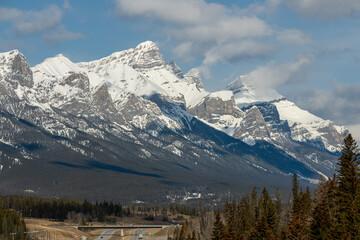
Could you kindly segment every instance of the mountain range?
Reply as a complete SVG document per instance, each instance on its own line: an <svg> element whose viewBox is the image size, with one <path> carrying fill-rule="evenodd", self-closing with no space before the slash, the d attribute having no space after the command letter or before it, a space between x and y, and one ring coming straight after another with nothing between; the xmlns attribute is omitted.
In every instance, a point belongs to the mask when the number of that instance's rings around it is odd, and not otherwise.
<svg viewBox="0 0 360 240"><path fill-rule="evenodd" d="M111 199L122 200L141 199L152 200L164 198L173 192L207 188L207 192L246 191L255 186L272 186L287 188L294 173L309 184L317 183L320 175L326 178L334 174L343 138L348 132L344 127L336 126L331 120L324 120L300 108L273 89L252 86L243 75L238 78L221 91L211 92L205 90L199 71L195 68L184 74L174 61L166 62L155 42L147 41L132 49L116 52L99 60L75 63L60 54L32 67L28 63L24 55L15 50L0 54L0 194L20 194L29 193L41 196L55 196L94 199Z"/></svg>

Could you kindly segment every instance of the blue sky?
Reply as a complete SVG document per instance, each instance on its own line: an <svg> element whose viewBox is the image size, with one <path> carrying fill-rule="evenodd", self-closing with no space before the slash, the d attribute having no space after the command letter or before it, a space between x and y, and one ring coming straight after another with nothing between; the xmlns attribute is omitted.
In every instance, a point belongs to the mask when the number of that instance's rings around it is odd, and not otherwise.
<svg viewBox="0 0 360 240"><path fill-rule="evenodd" d="M212 91L221 89L241 75L251 76L251 83L260 87L276 88L279 92L303 108L324 118L333 120L336 124L346 125L360 140L360 0L354 0L236 0L109 0L99 1L77 0L47 0L27 1L0 0L0 52L18 48L27 58L31 65L37 64L46 58L62 53L74 62L94 60L108 55L114 52L131 48L146 40L151 40L157 43L166 60L174 59L184 72L197 66L202 72L205 89Z"/></svg>

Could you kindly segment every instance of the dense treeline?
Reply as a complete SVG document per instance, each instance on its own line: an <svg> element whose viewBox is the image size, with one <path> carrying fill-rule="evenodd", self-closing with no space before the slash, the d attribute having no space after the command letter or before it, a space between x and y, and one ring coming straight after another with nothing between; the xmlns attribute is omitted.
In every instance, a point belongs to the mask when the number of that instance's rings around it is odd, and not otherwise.
<svg viewBox="0 0 360 240"><path fill-rule="evenodd" d="M304 189L300 188L296 173L293 177L292 198L286 203L282 202L280 191L276 192L272 198L265 187L260 194L255 189L250 193L242 195L239 202L234 201L226 203L223 210L216 212L212 227L211 237L197 236L193 231L197 227L187 222L174 232L172 240L195 240L199 239L226 240L311 240L339 240L360 239L360 158L358 146L350 133L344 140L344 145L339 159L337 172L333 178L321 180L313 196L308 188Z"/></svg>
<svg viewBox="0 0 360 240"><path fill-rule="evenodd" d="M168 237L168 240L200 240L201 238L199 233L196 237L196 235L195 230L191 231L189 227L189 223L186 221L182 226L181 228L176 228L174 233L173 236L174 237Z"/></svg>
<svg viewBox="0 0 360 240"><path fill-rule="evenodd" d="M308 188L304 192L299 186L296 174L293 178L292 199L291 204L283 204L279 193L277 193L275 198L271 199L265 187L259 197L255 189L251 194L244 194L239 203L233 202L227 203L221 215L218 211L213 227L212 236L212 240L263 239L289 239L293 240L322 239L360 239L360 172L359 163L360 157L357 145L350 134L345 138L339 163L339 168L333 178L326 181L321 181L313 197Z"/></svg>
<svg viewBox="0 0 360 240"><path fill-rule="evenodd" d="M173 204L168 207L159 208L159 206L153 207L137 206L125 207L117 203L104 201L99 203L97 202L94 204L88 201L83 201L72 199L41 198L28 196L0 196L0 239L26 239L26 227L25 222L20 218L41 218L59 220L59 221L68 220L82 224L94 221L116 223L117 218L133 216L135 215L143 217L143 219L153 221L157 219L161 221L168 221L168 211L173 214L181 214L195 216L198 212L197 208ZM15 235L10 235L10 233L18 233Z"/></svg>
<svg viewBox="0 0 360 240"><path fill-rule="evenodd" d="M183 223L180 228L177 227L172 235L167 238L170 240L200 240L205 239L207 240L211 238L211 232L214 220L213 211L209 211L209 209L202 207L200 203L198 207L199 208L195 208L197 213L196 215L187 215L188 218Z"/></svg>
<svg viewBox="0 0 360 240"><path fill-rule="evenodd" d="M140 216L145 220L152 221L156 221L169 222L169 214L175 216L177 215L176 220L180 220L184 217L181 215L185 215L194 217L199 216L200 209L202 209L201 205L196 207L192 206L175 204L176 203L170 203L169 206L164 205L162 206L158 205L152 206L153 207L147 205L139 206L135 209L135 206L132 210L134 214Z"/></svg>
<svg viewBox="0 0 360 240"><path fill-rule="evenodd" d="M115 223L116 218L127 217L136 215L141 217L145 220L152 220L168 221L168 212L174 215L181 214L191 216L198 216L199 212L198 208L185 205L170 204L169 206L160 208L159 206L151 207L133 205L129 207L125 207L118 203L104 201L94 204L88 201L84 201L73 199L37 198L39 197L25 196L0 196L0 207L4 209L12 209L17 212L21 217L36 218L41 218L52 219L61 221L65 220L69 220L80 223L97 221L100 222L110 222Z"/></svg>
<svg viewBox="0 0 360 240"><path fill-rule="evenodd" d="M25 234L26 230L26 226L23 220L21 220L19 216L14 211L10 210L4 210L0 208L0 239L13 239L20 240L27 239ZM10 234L14 234L15 235L10 235Z"/></svg>
<svg viewBox="0 0 360 240"><path fill-rule="evenodd" d="M199 206L196 208L197 207L192 207L185 205L180 205L172 203L171 203L169 207L169 211L173 214L180 214L192 216L197 216L199 215L199 211L203 207Z"/></svg>
<svg viewBox="0 0 360 240"><path fill-rule="evenodd" d="M49 199L26 196L2 196L0 199L0 206L4 209L12 209L20 213L22 217L43 218L61 220L74 220L79 222L96 221L102 222L107 221L112 221L113 217L118 217L129 216L131 212L130 208L124 208L121 204L104 201L99 203L93 204L87 201L82 201L70 199Z"/></svg>
<svg viewBox="0 0 360 240"><path fill-rule="evenodd" d="M360 240L360 156L357 144L350 134L344 140L344 144L339 162L339 168L333 178L327 180L323 179L319 184L317 189L313 195L308 188L302 189L299 185L296 173L293 177L292 196L288 203L283 203L279 189L272 198L266 187L259 193L255 189L250 193L242 195L239 200L226 203L223 210L216 212L215 217L212 211L205 209L200 205L196 208L183 205L171 204L167 207L153 207L139 206L125 207L120 204L106 201L98 203L69 199L49 199L26 196L6 196L0 197L0 239L11 239L9 233L21 233L16 235L15 239L26 239L24 233L27 227L20 217L45 218L50 219L75 221L81 223L93 221L116 223L116 218L134 215L141 216L147 220L157 220L168 221L168 216L179 214L186 215L188 220L172 234L171 240L226 240L289 239L293 240L324 239L351 239Z"/></svg>

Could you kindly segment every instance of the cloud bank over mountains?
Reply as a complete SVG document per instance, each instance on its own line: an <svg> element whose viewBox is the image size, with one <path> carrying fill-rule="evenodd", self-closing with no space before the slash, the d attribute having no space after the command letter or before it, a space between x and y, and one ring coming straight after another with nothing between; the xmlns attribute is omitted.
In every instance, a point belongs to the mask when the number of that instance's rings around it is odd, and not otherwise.
<svg viewBox="0 0 360 240"><path fill-rule="evenodd" d="M13 8L0 8L0 23L10 23L11 25L10 30L9 28L10 33L15 35L19 37L24 37L35 34L41 34L45 43L50 44L55 44L65 40L76 40L84 37L84 35L80 33L75 33L68 30L62 23L64 15L64 10L55 5L51 5L39 11L33 10L26 11ZM63 6L66 8L70 8L69 2Z"/></svg>
<svg viewBox="0 0 360 240"><path fill-rule="evenodd" d="M264 66L259 66L253 71L245 75L244 77L249 85L255 86L259 88L274 88L288 84L301 82L307 80L306 74L314 58L312 55L304 56L299 56L296 60L289 62L284 63L279 65L273 62L271 62Z"/></svg>
<svg viewBox="0 0 360 240"><path fill-rule="evenodd" d="M309 111L326 119L330 119L340 124L345 125L349 128L350 132L360 141L360 105L358 104L360 101L360 84L344 84L337 81L333 81L330 90L316 90L294 91L292 97L300 107L306 107Z"/></svg>
<svg viewBox="0 0 360 240"><path fill-rule="evenodd" d="M31 4L26 1L11 1L0 4L0 51L8 51L15 48L24 51L31 61L32 55L37 55L36 61L60 53L68 52L76 56L89 56L88 52L96 52L97 58L143 41L150 40L157 42L165 53L166 58L174 58L182 69L197 67L204 77L205 87L214 90L219 90L241 75L245 75L249 84L267 88L288 88L301 86L312 90L295 91L291 94L298 104L324 118L333 119L338 123L359 128L360 111L353 105L346 118L342 109L360 94L355 78L359 75L360 46L358 42L360 35L360 0L260 0L256 1L186 0L122 0L100 1L76 1L72 0L56 1L39 0ZM330 85L332 78L339 81ZM323 89L313 90L314 85ZM348 97L341 96L346 90ZM83 59L77 58L83 61L92 59Z"/></svg>
<svg viewBox="0 0 360 240"><path fill-rule="evenodd" d="M246 59L259 57L262 58L268 56L276 51L276 46L268 40L271 38L279 39L279 42L285 42L288 44L300 44L308 41L309 37L299 30L295 29L284 30L279 32L272 26L262 19L254 15L249 11L240 11L220 4L208 3L203 0L185 0L181 1L167 0L156 0L152 1L142 0L116 0L116 13L121 17L136 17L161 22L161 32L167 36L178 41L178 44L174 51L177 56L184 59L193 59L192 54L199 54L203 56L203 64L215 64L219 62L234 62Z"/></svg>
<svg viewBox="0 0 360 240"><path fill-rule="evenodd" d="M318 18L329 19L337 18L346 17L352 16L360 14L360 2L357 0L318 0L314 1L306 0L282 0L282 2L286 4L291 8L299 12L305 16L309 16Z"/></svg>

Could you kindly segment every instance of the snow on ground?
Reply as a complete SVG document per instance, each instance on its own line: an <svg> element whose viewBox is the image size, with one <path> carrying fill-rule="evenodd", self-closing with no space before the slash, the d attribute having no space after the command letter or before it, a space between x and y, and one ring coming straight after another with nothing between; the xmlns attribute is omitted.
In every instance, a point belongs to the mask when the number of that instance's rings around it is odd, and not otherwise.
<svg viewBox="0 0 360 240"><path fill-rule="evenodd" d="M233 95L232 91L226 90L221 90L223 91L219 91L211 93L210 93L209 97L218 98L222 99L224 101L231 101L231 100L233 96Z"/></svg>
<svg viewBox="0 0 360 240"><path fill-rule="evenodd" d="M288 122L299 122L305 124L310 124L314 122L320 122L324 121L324 120L312 114L305 110L303 110L296 106L294 103L287 100L280 100L282 101L274 102L274 103L280 115L280 119L283 120L288 120Z"/></svg>
<svg viewBox="0 0 360 240"><path fill-rule="evenodd" d="M46 75L51 78L56 78L58 79L68 75L72 73L81 73L82 71L79 67L70 60L68 58L61 54L57 55L57 56L45 59L43 62L33 67L32 70L34 73L34 83L37 84ZM41 75L37 74L41 73Z"/></svg>
<svg viewBox="0 0 360 240"><path fill-rule="evenodd" d="M334 126L333 122L329 120L325 120L314 115L305 110L298 108L294 103L284 99L283 100L277 101L273 103L276 107L278 111L281 120L287 120L289 125L291 129L292 137L295 140L304 142L309 141L321 142L322 142L327 150L331 152L335 152L340 150L338 146L334 146L328 143L328 139L323 136L327 133L322 132L321 129L332 128L336 131L341 135L345 132L345 127L338 127Z"/></svg>
<svg viewBox="0 0 360 240"><path fill-rule="evenodd" d="M203 89L199 89L196 87L196 83L190 83L187 85L187 89L186 87L183 92L187 107L190 108L194 107L202 102L205 97L209 95L209 92L208 92Z"/></svg>
<svg viewBox="0 0 360 240"><path fill-rule="evenodd" d="M11 63L12 63L15 57L16 56L20 54L23 55L17 50L13 50L11 51L0 53L0 75L3 76L8 73L12 71L11 67Z"/></svg>
<svg viewBox="0 0 360 240"><path fill-rule="evenodd" d="M216 116L213 116L212 121L212 123L209 122L202 119L198 119L200 120L216 129L221 131L229 135L229 136L233 136L235 131L240 127L241 123L243 120L243 118L237 118L231 115L220 115Z"/></svg>
<svg viewBox="0 0 360 240"><path fill-rule="evenodd" d="M306 111L299 108L293 103L285 99L275 89L258 88L245 84L244 77L240 77L228 85L226 90L209 93L203 89L199 72L193 69L187 75L175 74L172 68L166 67L163 57L155 43L148 41L140 44L135 48L114 53L101 59L89 62L74 63L61 54L45 60L41 63L33 67L35 88L37 88L39 93L46 95L50 90L55 94L71 97L78 95L78 90L72 88L67 85L58 85L66 76L74 72L86 74L89 78L90 87L92 91L105 84L108 86L110 95L113 101L121 101L131 93L141 97L150 96L155 93L168 97L173 101L184 102L189 109L201 103L206 97L219 98L225 101L231 101L233 97L238 108L252 104L271 101L277 107L281 120L287 120L291 129L294 140L303 141L313 140L317 141L321 140L329 151L335 151L336 147L330 145L319 130L332 124L332 121L326 121ZM234 117L230 115L214 116L215 121L207 124L232 136L240 124L243 119ZM158 121L169 127L176 129L182 127L165 115L157 116ZM132 120L139 128L146 127L146 123L150 118L144 115ZM17 51L12 51L0 54L0 58L4 59L8 62L17 54L21 54ZM21 98L27 89L19 89L16 93ZM345 132L344 128L335 126L336 130L340 133ZM253 139L245 138L249 144L253 144ZM45 109L50 106L40 106ZM35 105L35 99L31 98ZM60 102L55 106L61 106ZM184 113L179 113L181 117Z"/></svg>

